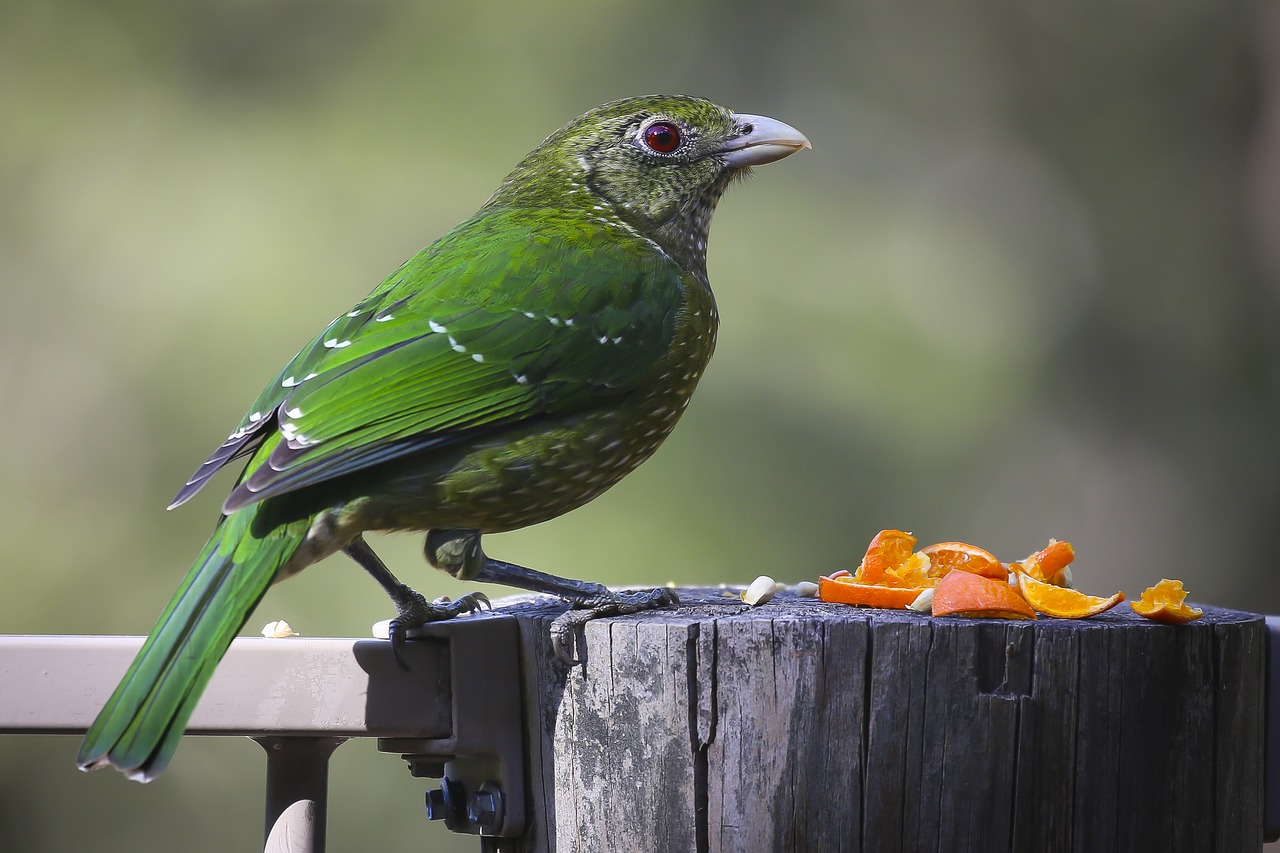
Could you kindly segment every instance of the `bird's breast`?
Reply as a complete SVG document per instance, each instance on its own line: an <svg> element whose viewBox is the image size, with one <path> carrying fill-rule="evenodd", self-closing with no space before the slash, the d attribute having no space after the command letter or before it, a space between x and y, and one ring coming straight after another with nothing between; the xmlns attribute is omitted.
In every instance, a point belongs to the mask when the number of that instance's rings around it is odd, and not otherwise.
<svg viewBox="0 0 1280 853"><path fill-rule="evenodd" d="M439 527L475 528L485 532L500 532L540 523L579 507L611 487L652 455L674 428L685 409L714 351L718 318L710 291L695 283L687 291L669 348L642 383L625 394L602 398L597 406L565 415L541 418L459 450L447 465L429 472L407 474L385 491L395 505L382 508L380 527L420 529Z"/></svg>

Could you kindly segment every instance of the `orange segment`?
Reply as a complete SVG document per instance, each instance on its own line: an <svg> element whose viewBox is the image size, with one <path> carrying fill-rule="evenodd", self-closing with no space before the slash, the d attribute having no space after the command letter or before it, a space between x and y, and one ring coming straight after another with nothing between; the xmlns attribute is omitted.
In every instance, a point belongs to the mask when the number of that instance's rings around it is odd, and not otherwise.
<svg viewBox="0 0 1280 853"><path fill-rule="evenodd" d="M819 598L824 601L883 608L904 609L916 599L923 590L919 588L901 588L857 583L847 576L842 578L830 577L819 577Z"/></svg>
<svg viewBox="0 0 1280 853"><path fill-rule="evenodd" d="M1036 619L1035 613L1025 599L1009 583L965 571L952 571L939 580L935 589L932 610L934 616L950 615L956 616L1025 619Z"/></svg>
<svg viewBox="0 0 1280 853"><path fill-rule="evenodd" d="M900 582L901 578L888 575L889 570L898 568L910 557L917 539L912 534L899 530L888 529L881 531L873 538L855 575L859 583L874 584L885 583L888 576Z"/></svg>
<svg viewBox="0 0 1280 853"><path fill-rule="evenodd" d="M1010 570L1024 572L1034 579L1047 582L1059 586L1066 586L1064 571L1074 558L1074 550L1070 542L1051 539L1046 548L1032 554L1018 563L1010 564Z"/></svg>
<svg viewBox="0 0 1280 853"><path fill-rule="evenodd" d="M1095 615L1113 607L1125 598L1123 593L1119 592L1109 597L1093 596L1038 580L1023 572L1017 572L1018 585L1023 595L1032 608L1042 614L1059 618L1083 618Z"/></svg>
<svg viewBox="0 0 1280 853"><path fill-rule="evenodd" d="M920 552L930 559L929 575L936 578L957 569L1000 580L1007 580L1008 572L1003 563L987 550L962 542L944 542L928 546Z"/></svg>
<svg viewBox="0 0 1280 853"><path fill-rule="evenodd" d="M1155 585L1145 590L1142 594L1139 601L1131 603L1132 609L1140 615L1151 620L1167 624L1181 624L1203 617L1202 609L1189 606L1184 602L1188 594L1184 589L1182 582L1178 580L1163 579Z"/></svg>

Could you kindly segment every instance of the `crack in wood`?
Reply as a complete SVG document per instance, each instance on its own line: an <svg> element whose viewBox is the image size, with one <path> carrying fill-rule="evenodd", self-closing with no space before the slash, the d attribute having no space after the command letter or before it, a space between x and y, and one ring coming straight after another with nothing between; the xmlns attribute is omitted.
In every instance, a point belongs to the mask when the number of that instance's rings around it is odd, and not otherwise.
<svg viewBox="0 0 1280 853"><path fill-rule="evenodd" d="M522 630L531 772L531 836L505 851L836 851L993 850L1089 853L1111 850L1241 851L1261 846L1263 627L1262 617L1208 608L1203 622L1181 627L1154 625L1125 612L1076 621L1046 619L1014 624L871 611L782 597L752 610L682 591L682 609L602 620L584 626L588 663L572 671L553 663L544 631L559 609L551 608Z"/></svg>

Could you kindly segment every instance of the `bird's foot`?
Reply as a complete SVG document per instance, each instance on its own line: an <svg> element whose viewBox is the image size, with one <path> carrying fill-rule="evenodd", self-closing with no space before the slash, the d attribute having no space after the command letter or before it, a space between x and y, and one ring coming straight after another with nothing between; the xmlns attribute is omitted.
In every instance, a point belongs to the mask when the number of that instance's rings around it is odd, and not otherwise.
<svg viewBox="0 0 1280 853"><path fill-rule="evenodd" d="M393 597L398 615L388 623L388 636L396 663L405 671L410 670L403 656L403 648L412 630L428 624L447 620L463 614L491 608L490 600L481 592L470 593L453 600L443 597L429 602L424 596L407 586L403 586Z"/></svg>
<svg viewBox="0 0 1280 853"><path fill-rule="evenodd" d="M570 598L574 608L562 614L553 621L550 631L553 650L559 659L571 665L575 665L584 662L574 654L577 643L577 630L588 621L607 616L626 615L657 608L679 606L679 598L673 589L664 588L641 591L625 591L613 592L600 585L599 591L588 596Z"/></svg>

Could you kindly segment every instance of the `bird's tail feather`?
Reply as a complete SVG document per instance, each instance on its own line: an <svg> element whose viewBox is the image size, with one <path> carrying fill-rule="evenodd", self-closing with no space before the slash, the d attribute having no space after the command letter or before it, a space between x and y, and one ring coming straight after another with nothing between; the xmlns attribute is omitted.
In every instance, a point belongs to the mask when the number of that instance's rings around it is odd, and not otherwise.
<svg viewBox="0 0 1280 853"><path fill-rule="evenodd" d="M279 527L260 538L251 534L256 507L248 507L222 519L107 703L88 730L76 760L82 771L112 765L134 779L148 782L167 766L191 715L216 666L278 572L304 540L309 525L301 522Z"/></svg>

